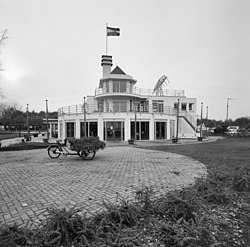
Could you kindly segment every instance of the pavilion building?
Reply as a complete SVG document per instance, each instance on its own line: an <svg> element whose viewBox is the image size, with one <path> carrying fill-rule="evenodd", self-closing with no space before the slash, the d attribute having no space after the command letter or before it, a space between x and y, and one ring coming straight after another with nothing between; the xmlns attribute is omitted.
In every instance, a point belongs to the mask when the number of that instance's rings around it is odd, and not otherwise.
<svg viewBox="0 0 250 247"><path fill-rule="evenodd" d="M128 75L118 66L112 69L112 56L107 55L103 55L101 61L102 71L103 75L96 90L94 95L86 97L85 104L61 107L58 111L58 137L64 139L71 137L79 138L85 136L99 136L100 140L109 141L126 141L130 139L143 140L171 139L176 137L177 132L179 138L192 138L196 137L197 117L197 107L196 98L187 98L183 90L172 90L162 89L160 94L155 94L153 89L142 89L134 86L137 82L132 76Z"/></svg>

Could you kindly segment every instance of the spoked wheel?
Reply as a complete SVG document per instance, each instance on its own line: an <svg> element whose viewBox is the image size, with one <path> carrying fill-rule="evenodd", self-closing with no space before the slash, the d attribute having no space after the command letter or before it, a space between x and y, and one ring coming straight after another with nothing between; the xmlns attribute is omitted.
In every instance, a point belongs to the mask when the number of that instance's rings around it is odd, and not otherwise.
<svg viewBox="0 0 250 247"><path fill-rule="evenodd" d="M48 150L48 154L50 157L50 158L54 159L58 158L61 154L58 146L54 145L53 145L51 146L50 146Z"/></svg>
<svg viewBox="0 0 250 247"><path fill-rule="evenodd" d="M82 151L81 153L81 157L85 160L90 160L94 159L96 153L97 152L93 150L90 150L86 151Z"/></svg>

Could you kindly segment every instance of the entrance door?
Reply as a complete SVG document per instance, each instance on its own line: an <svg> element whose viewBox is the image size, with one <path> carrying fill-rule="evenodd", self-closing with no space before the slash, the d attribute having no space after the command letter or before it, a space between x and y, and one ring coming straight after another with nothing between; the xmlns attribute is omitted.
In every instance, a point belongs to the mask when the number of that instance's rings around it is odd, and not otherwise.
<svg viewBox="0 0 250 247"><path fill-rule="evenodd" d="M136 136L137 136L136 140L149 140L149 122L147 121L137 121L136 124L136 132L137 132ZM135 139L135 125L134 121L130 123L131 129L130 127L131 131L131 139Z"/></svg>
<svg viewBox="0 0 250 247"><path fill-rule="evenodd" d="M90 132L89 135L92 136L98 136L98 123L96 122L90 122L89 124L89 128Z"/></svg>
<svg viewBox="0 0 250 247"><path fill-rule="evenodd" d="M141 124L141 140L149 140L149 122L140 122Z"/></svg>
<svg viewBox="0 0 250 247"><path fill-rule="evenodd" d="M96 136L99 134L97 133L98 127L98 123L96 122L86 122L86 137L92 136ZM80 134L81 132L80 136L83 137L84 137L85 132L84 129L84 122L81 122L80 127Z"/></svg>
<svg viewBox="0 0 250 247"><path fill-rule="evenodd" d="M105 122L104 125L104 140L109 141L120 141L124 140L124 126L123 122Z"/></svg>
<svg viewBox="0 0 250 247"><path fill-rule="evenodd" d="M155 127L156 135L156 139L165 139L166 137L166 122L156 122Z"/></svg>

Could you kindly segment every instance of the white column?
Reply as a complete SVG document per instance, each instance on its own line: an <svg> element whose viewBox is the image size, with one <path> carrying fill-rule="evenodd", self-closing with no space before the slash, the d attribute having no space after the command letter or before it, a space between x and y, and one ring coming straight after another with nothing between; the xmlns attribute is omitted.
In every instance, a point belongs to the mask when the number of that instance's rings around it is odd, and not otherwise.
<svg viewBox="0 0 250 247"><path fill-rule="evenodd" d="M131 131L130 126L131 128L130 123L131 122L130 119L131 114L128 113L125 118L125 120L124 127L125 129L124 133L125 131L125 136L124 140L126 141L130 139L131 139L130 132L131 134Z"/></svg>
<svg viewBox="0 0 250 247"><path fill-rule="evenodd" d="M154 134L155 128L154 117L155 116L151 115L149 125L149 140L154 140L155 138L155 132Z"/></svg>
<svg viewBox="0 0 250 247"><path fill-rule="evenodd" d="M66 125L65 120L62 120L62 129L61 133L62 131L62 136L60 138L64 140L65 138L66 140Z"/></svg>
<svg viewBox="0 0 250 247"><path fill-rule="evenodd" d="M171 139L170 128L170 121L171 120L167 119L167 127L166 125L167 131L167 138L165 139Z"/></svg>
<svg viewBox="0 0 250 247"><path fill-rule="evenodd" d="M75 138L80 138L80 121L78 117L75 122Z"/></svg>
<svg viewBox="0 0 250 247"><path fill-rule="evenodd" d="M103 126L104 128L103 117L101 114L98 118L98 135L100 140L103 141L104 139Z"/></svg>

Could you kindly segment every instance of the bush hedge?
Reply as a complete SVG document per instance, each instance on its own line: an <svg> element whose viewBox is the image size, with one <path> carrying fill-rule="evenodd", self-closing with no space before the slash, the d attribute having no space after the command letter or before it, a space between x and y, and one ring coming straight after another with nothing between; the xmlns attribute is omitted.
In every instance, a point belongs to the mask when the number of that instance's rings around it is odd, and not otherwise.
<svg viewBox="0 0 250 247"><path fill-rule="evenodd" d="M3 147L0 147L0 151L12 151L25 150L40 149L44 149L48 147L49 145L50 144L46 143L30 142L24 142L20 143L12 144L11 145Z"/></svg>

